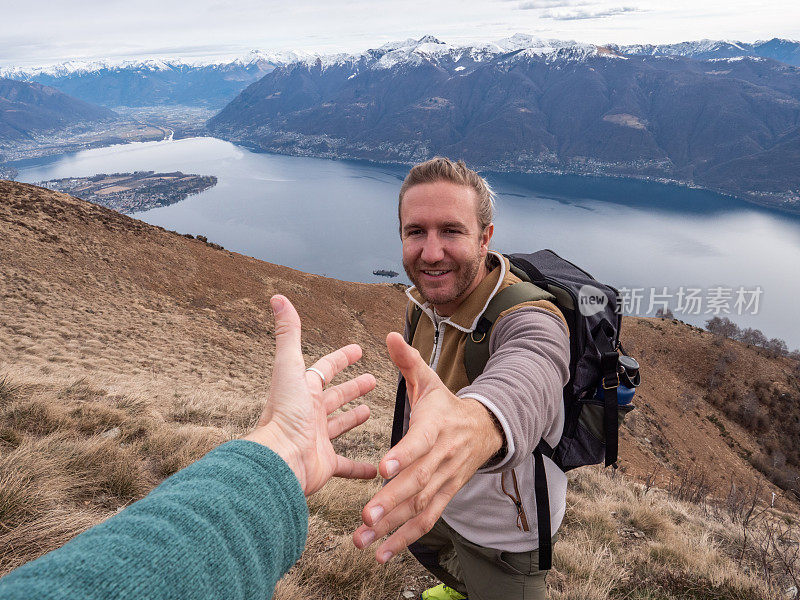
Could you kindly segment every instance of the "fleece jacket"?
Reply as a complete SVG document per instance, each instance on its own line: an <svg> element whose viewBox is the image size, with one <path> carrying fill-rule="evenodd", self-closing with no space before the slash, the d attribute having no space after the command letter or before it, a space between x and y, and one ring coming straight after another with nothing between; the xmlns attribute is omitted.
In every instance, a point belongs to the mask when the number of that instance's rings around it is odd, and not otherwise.
<svg viewBox="0 0 800 600"><path fill-rule="evenodd" d="M471 384L467 377L463 360L465 344L494 295L506 287L520 281L510 270L508 260L500 254L491 251L492 269L451 316L438 316L414 286L407 291L408 299L423 310L411 342L454 394L480 402L493 414L503 430L507 451L500 461L491 463L476 473L448 504L441 516L449 526L472 543L508 552L525 552L538 548L533 451L542 438L553 447L561 438L564 422L563 388L569 378L569 331L563 315L553 303L543 300L524 302L501 313L490 331L489 345L490 355L484 371ZM544 460L548 484L552 534L557 532L566 508L566 475L546 456ZM404 428L407 432L410 407L407 402Z"/></svg>

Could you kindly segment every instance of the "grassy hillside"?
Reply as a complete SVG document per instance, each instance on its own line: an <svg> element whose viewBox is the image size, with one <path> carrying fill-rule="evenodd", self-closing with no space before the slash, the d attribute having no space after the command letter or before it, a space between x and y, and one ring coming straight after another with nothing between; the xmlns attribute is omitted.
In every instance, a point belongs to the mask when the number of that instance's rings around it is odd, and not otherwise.
<svg viewBox="0 0 800 600"><path fill-rule="evenodd" d="M382 343L388 331L400 328L405 296L397 286L346 283L296 271L215 248L70 197L24 184L0 182L0 574L49 550L140 497L164 478L224 441L244 434L254 422L269 384L273 339L268 297L279 291L296 303L304 323L304 353L309 362L347 342L356 341L364 347L364 360L351 371L372 371L379 385L367 398L374 419L337 443L350 454L376 462L387 448L395 377ZM768 426L792 413L798 396L796 363L673 321L625 318L623 343L642 362L643 385L637 394L637 408L623 434L621 467L616 473L585 469L571 476L568 513L549 582L551 598L747 598L782 598L797 576L798 507L791 494L772 484L754 465L758 455L771 464L790 464L791 428ZM349 535L359 522L360 509L380 483L336 481L310 500L312 519L307 550L298 566L281 582L276 598L393 599L431 583L408 554L384 568L353 547ZM744 398L750 389L770 389L753 398L767 425L751 426L725 399Z"/></svg>

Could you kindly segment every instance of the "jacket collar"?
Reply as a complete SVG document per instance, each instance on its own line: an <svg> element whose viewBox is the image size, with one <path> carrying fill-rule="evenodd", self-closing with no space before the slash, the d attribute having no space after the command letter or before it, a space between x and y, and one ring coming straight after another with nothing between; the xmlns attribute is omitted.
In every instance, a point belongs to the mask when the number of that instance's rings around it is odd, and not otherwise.
<svg viewBox="0 0 800 600"><path fill-rule="evenodd" d="M453 314L440 320L451 325L461 331L468 333L473 331L489 303L499 289L509 269L508 260L498 252L488 251L499 261L499 265L490 271L487 275L460 305ZM412 286L405 291L409 299L422 309L434 323L433 308L430 303L424 300L415 286Z"/></svg>

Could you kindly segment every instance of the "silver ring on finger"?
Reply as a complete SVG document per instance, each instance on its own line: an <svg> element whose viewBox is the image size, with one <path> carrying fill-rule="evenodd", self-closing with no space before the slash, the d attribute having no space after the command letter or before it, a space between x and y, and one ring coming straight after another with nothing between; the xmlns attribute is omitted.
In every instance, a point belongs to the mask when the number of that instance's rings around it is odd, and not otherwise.
<svg viewBox="0 0 800 600"><path fill-rule="evenodd" d="M326 379L322 372L318 369L314 367L309 367L305 370L308 372L309 371L313 372L318 375L321 379L322 384L323 388L326 384Z"/></svg>

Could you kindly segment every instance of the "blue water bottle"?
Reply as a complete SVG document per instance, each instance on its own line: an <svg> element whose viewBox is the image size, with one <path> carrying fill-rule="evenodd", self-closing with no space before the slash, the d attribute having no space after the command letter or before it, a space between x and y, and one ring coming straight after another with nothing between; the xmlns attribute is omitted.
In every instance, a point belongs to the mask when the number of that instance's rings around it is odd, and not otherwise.
<svg viewBox="0 0 800 600"><path fill-rule="evenodd" d="M635 388L639 385L640 381L639 365L637 361L631 357L626 355L619 356L619 385L617 388L617 401L618 405L625 405L630 404L635 394ZM604 390L601 381L597 388L595 398L599 400L604 400Z"/></svg>

